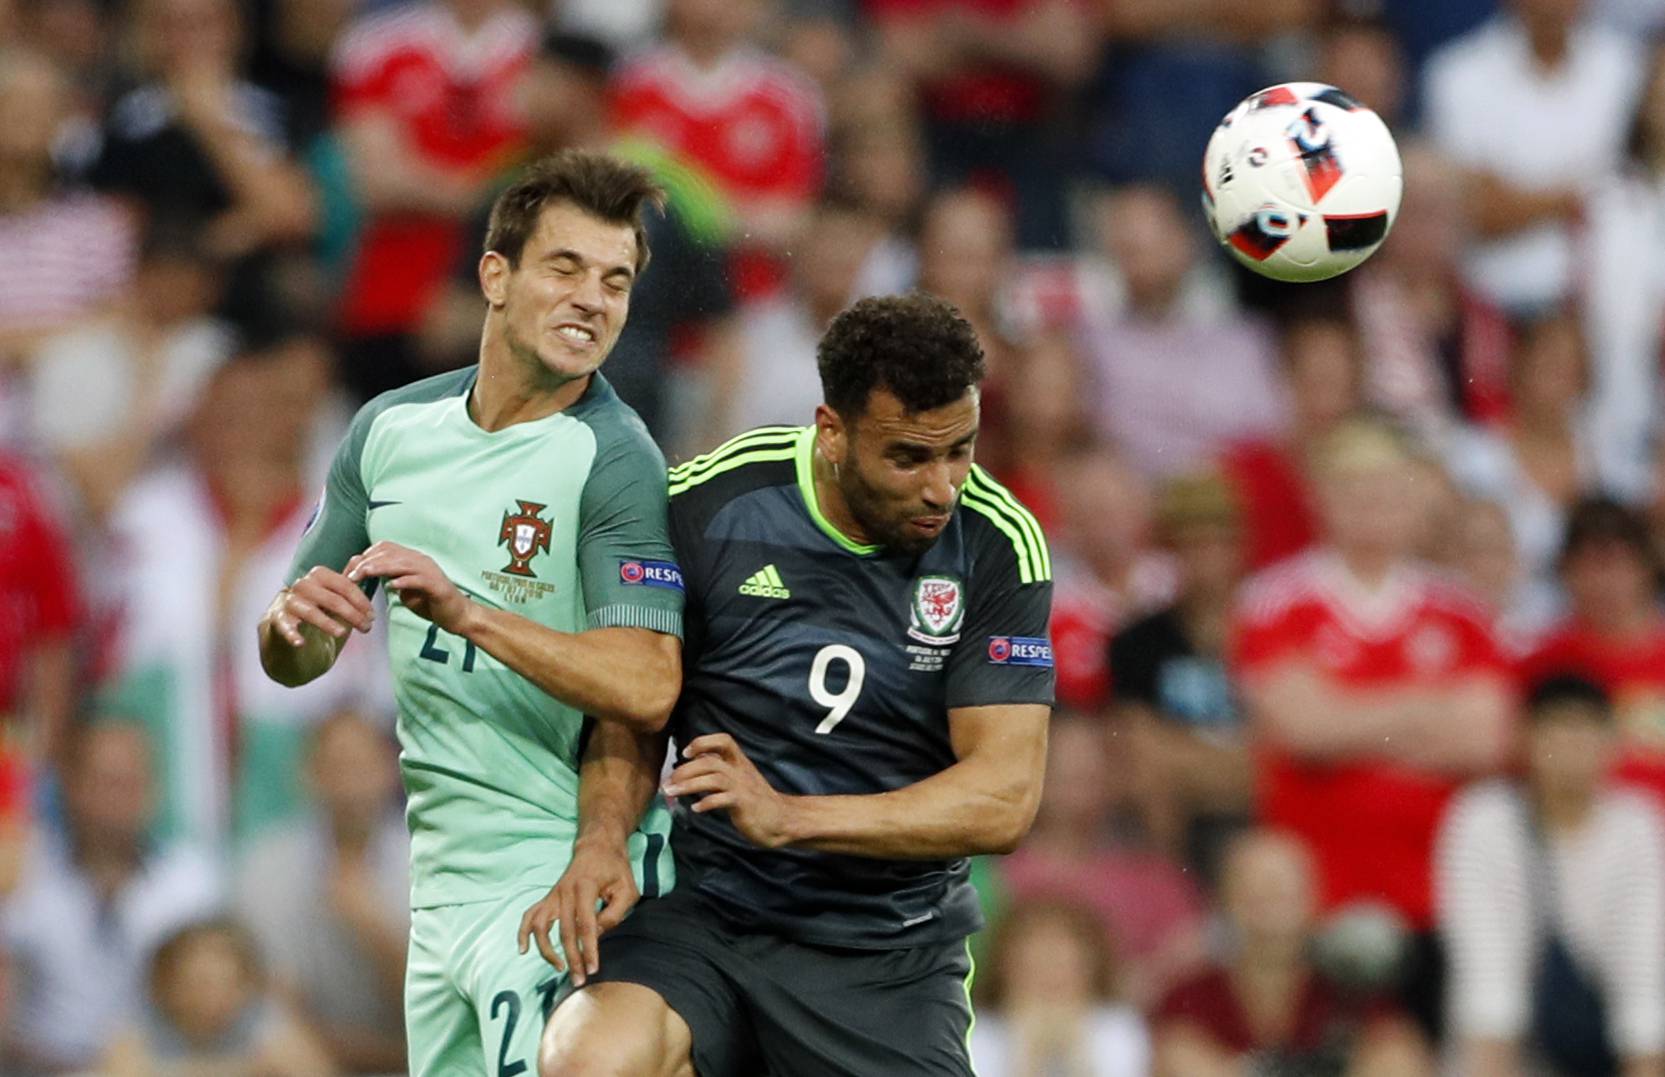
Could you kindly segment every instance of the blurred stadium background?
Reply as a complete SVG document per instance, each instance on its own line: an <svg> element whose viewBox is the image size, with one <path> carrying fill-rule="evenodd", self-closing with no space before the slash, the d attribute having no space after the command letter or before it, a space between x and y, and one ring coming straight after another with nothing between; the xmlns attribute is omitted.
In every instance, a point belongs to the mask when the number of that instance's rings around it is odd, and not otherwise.
<svg viewBox="0 0 1665 1077"><path fill-rule="evenodd" d="M260 675L253 629L305 522L346 419L369 394L473 360L482 306L473 278L486 206L519 162L564 145L608 146L652 165L671 195L624 338L605 370L675 462L759 422L806 422L818 397L813 344L827 318L855 297L922 287L951 299L977 325L991 362L979 459L1035 509L1052 539L1059 691L1045 804L1022 850L973 867L986 903L974 1043L982 1076L1665 1073L1665 622L1658 605L1665 522L1660 380L1665 301L1665 9L1659 0L507 0L0 0L0 1073L401 1073L405 856L386 670L377 641L359 641L321 683L288 692ZM1278 286L1235 270L1201 230L1198 161L1215 121L1248 91L1292 77L1331 81L1380 112L1400 138L1407 188L1396 231L1371 263L1325 285Z"/></svg>

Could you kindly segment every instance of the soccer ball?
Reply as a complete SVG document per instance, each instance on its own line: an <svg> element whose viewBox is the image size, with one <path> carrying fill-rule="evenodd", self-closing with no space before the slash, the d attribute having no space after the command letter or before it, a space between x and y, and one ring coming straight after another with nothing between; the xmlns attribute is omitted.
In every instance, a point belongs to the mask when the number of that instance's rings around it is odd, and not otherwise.
<svg viewBox="0 0 1665 1077"><path fill-rule="evenodd" d="M1335 87L1316 82L1291 82L1268 87L1246 98L1223 119L1208 142L1203 163L1203 207L1216 237L1237 260L1256 272L1280 281L1307 282L1331 278L1355 267L1377 249L1392 227L1402 196L1402 166L1393 137L1379 116Z"/></svg>

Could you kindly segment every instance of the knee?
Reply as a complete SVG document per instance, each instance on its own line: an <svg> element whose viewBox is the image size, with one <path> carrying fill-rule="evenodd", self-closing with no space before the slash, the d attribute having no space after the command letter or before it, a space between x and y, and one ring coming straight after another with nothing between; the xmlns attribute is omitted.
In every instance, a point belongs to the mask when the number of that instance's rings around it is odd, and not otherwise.
<svg viewBox="0 0 1665 1077"><path fill-rule="evenodd" d="M574 999L572 1003L558 1008L544 1029L538 1056L538 1077L656 1077L658 1070L653 1061L641 1055L641 1047L626 1036L608 1036L600 1022L585 1017L582 1012L586 1007Z"/></svg>

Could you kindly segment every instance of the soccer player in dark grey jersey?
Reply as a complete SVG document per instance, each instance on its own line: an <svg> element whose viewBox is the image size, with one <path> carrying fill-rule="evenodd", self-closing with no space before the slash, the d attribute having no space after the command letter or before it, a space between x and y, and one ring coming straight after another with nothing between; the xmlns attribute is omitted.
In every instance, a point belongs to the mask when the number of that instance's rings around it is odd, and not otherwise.
<svg viewBox="0 0 1665 1077"><path fill-rule="evenodd" d="M543 1075L862 1077L969 1074L970 960L964 939L982 925L966 857L1012 850L1029 828L1039 796L1054 676L1049 642L1050 560L1039 526L1012 496L972 463L984 361L972 327L945 302L920 295L862 300L833 321L819 348L824 400L811 427L758 429L671 472L671 539L687 585L685 685L670 724L680 755L665 790L678 798L671 841L679 883L670 895L645 902L600 942L598 970L554 1012L539 1057ZM653 782L641 779L587 809L635 822Z"/></svg>

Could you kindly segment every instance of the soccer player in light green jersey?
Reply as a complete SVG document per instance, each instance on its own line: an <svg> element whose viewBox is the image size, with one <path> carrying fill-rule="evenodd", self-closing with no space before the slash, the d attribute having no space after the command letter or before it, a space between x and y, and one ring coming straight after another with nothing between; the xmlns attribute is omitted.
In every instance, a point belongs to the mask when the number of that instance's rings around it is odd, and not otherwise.
<svg viewBox="0 0 1665 1077"><path fill-rule="evenodd" d="M492 214L478 276L488 305L478 365L424 380L380 396L361 409L334 461L321 503L291 566L290 579L260 622L261 658L268 674L285 685L305 684L328 670L351 632L371 627L370 592L380 580L389 588L389 638L412 847L412 926L405 983L410 1072L417 1077L528 1073L535 1061L539 1031L563 978L526 946L531 939L558 970L567 968L550 939L550 922L523 923L522 911L554 881L562 947L578 979L594 961L594 932L617 922L640 895L669 887L668 819L660 802L642 820L611 817L586 806L620 799L594 793L639 779L646 744L665 722L679 689L683 584L667 540L665 463L640 422L597 372L625 324L632 284L648 260L640 213L660 195L647 173L603 155L568 152L541 161L498 199Z"/></svg>

